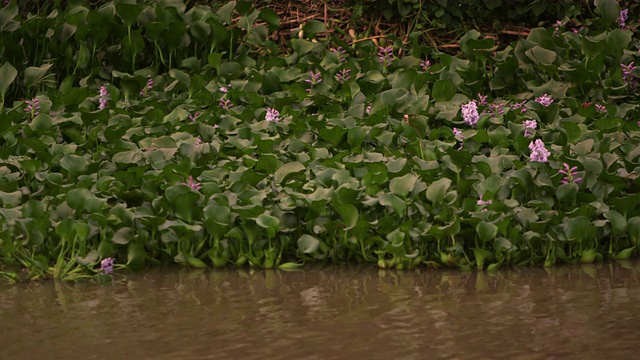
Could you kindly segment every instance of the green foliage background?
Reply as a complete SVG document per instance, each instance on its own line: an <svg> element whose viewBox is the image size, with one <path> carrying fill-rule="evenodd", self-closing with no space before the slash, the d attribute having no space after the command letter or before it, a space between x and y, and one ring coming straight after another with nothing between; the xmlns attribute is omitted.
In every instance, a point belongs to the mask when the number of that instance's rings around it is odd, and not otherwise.
<svg viewBox="0 0 640 360"><path fill-rule="evenodd" d="M323 41L324 23L311 19L285 44L272 41L281 21L272 10L234 1L215 8L169 0L155 2L113 1L91 7L81 1L44 13L25 12L14 0L0 10L0 274L15 281L48 277L109 279L97 268L101 259L116 258L116 268L139 269L150 264L180 263L192 267L245 266L294 268L311 261L374 262L382 267L447 266L494 269L509 264L549 264L629 257L636 253L640 235L638 70L622 71L638 58L639 43L633 14L624 29L617 22L621 7L613 0L595 1L593 18L586 19L582 28L567 26L533 28L528 37L503 48L473 29L460 38L460 54L455 57L423 44L417 36L404 41L389 35L387 43L395 59L379 62L379 48L371 41L347 41L333 36ZM460 113L461 105L476 100L481 114L478 125L468 126ZM531 162L529 144L535 139L542 140L550 154L548 162ZM564 164L577 167L580 183L562 184ZM279 122L264 121L268 109L279 111ZM546 93L555 101L546 107L535 99ZM525 133L526 120L537 120L535 133ZM312 74L319 73L323 81L310 86ZM349 79L341 83L335 75L349 71ZM39 109L29 109L27 101L39 101ZM99 96L102 86L109 92L106 98Z"/></svg>

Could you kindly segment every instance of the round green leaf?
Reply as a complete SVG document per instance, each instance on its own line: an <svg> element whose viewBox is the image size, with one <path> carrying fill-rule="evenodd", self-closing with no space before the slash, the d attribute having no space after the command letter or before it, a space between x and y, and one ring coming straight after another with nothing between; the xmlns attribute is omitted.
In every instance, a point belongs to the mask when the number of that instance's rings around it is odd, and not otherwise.
<svg viewBox="0 0 640 360"><path fill-rule="evenodd" d="M390 181L389 188L392 193L401 197L406 197L414 188L416 182L418 178L416 174L410 173L403 176L394 178Z"/></svg>
<svg viewBox="0 0 640 360"><path fill-rule="evenodd" d="M481 221L476 227L476 232L479 238L484 242L494 239L496 236L499 228L495 224L484 221Z"/></svg>
<svg viewBox="0 0 640 360"><path fill-rule="evenodd" d="M449 178L442 178L429 185L426 191L426 196L428 200L435 204L440 203L444 198L452 182Z"/></svg>

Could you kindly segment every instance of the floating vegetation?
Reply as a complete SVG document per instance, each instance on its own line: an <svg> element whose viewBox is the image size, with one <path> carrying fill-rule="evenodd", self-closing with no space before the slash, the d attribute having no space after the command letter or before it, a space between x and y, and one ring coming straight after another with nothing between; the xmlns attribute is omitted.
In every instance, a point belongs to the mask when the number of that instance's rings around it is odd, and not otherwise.
<svg viewBox="0 0 640 360"><path fill-rule="evenodd" d="M623 15L616 1L595 1L598 17L574 28L569 20L556 27L532 29L527 37L502 49L473 29L460 38L460 55L452 56L420 43L419 36L405 42L390 36L383 43L346 37L317 38L327 30L321 21L310 20L286 44L274 43L270 36L280 25L273 10L254 8L251 3L230 1L216 10L199 4L188 9L181 1L109 2L97 8L77 4L45 14L21 15L14 0L0 11L0 273L13 280L55 277L69 280L92 276L105 281L120 269L175 262L194 267L247 266L293 268L310 261L375 262L381 267L403 269L427 265L494 269L507 264L545 264L600 261L604 258L627 258L636 253L640 234L640 146L637 23Z"/></svg>

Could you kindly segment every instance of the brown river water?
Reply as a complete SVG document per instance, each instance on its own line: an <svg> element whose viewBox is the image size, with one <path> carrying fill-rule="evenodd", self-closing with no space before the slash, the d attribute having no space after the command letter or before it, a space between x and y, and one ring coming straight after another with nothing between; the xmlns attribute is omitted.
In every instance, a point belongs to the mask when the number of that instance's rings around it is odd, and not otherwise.
<svg viewBox="0 0 640 360"><path fill-rule="evenodd" d="M298 271L228 270L190 271L184 269L153 269L140 273L115 275L113 284L106 285L48 282L0 286L0 359L441 359L632 359L640 357L640 260L631 262L559 267L502 269L496 272L465 272L454 270L391 271L368 267L325 266Z"/></svg>

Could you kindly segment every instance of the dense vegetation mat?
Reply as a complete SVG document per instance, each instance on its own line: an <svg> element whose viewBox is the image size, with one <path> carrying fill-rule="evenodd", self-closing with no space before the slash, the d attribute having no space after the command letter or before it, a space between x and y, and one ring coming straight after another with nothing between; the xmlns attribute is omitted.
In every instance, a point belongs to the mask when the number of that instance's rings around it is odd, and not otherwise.
<svg viewBox="0 0 640 360"><path fill-rule="evenodd" d="M147 3L116 1L91 7L82 2L44 13L22 13L14 0L0 10L0 274L12 280L52 277L67 279L94 277L105 282L114 269L178 262L193 267L243 266L295 268L309 261L376 262L380 267L448 266L495 269L508 264L549 264L629 257L636 253L640 231L639 181L640 141L636 22L614 1L596 0L593 19L558 21L554 26L532 28L524 39L505 45L472 29L458 39L459 54L451 55L415 37L332 34L322 20L308 19L285 39L277 36L283 24L276 10L233 1L216 8L167 0Z"/></svg>

